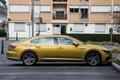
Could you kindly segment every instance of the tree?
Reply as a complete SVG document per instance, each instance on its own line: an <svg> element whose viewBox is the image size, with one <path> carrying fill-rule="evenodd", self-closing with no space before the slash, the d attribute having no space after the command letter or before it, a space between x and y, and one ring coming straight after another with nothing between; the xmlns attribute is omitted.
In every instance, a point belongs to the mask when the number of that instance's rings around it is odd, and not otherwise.
<svg viewBox="0 0 120 80"><path fill-rule="evenodd" d="M120 6L115 6L115 9L113 13L113 22L114 30L119 33L120 33Z"/></svg>

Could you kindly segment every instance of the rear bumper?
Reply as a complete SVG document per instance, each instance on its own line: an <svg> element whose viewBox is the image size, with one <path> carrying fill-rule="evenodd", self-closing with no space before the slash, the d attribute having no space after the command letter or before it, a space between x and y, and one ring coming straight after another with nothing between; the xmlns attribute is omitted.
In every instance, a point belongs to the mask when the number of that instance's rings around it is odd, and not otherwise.
<svg viewBox="0 0 120 80"><path fill-rule="evenodd" d="M19 57L18 53L17 53L13 51L8 51L7 54L7 59L16 61L20 61L20 57Z"/></svg>

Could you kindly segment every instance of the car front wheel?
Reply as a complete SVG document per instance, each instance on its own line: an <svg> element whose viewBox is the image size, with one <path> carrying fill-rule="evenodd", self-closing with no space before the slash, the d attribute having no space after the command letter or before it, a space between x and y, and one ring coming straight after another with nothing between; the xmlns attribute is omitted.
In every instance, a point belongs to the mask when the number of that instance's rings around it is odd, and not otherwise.
<svg viewBox="0 0 120 80"><path fill-rule="evenodd" d="M86 61L88 65L93 65L91 66L99 65L101 61L101 55L100 57L99 53L95 52L91 52L87 54L86 57Z"/></svg>
<svg viewBox="0 0 120 80"><path fill-rule="evenodd" d="M37 59L36 55L32 52L25 52L22 56L22 58L21 58L24 65L30 66L35 64L37 60Z"/></svg>

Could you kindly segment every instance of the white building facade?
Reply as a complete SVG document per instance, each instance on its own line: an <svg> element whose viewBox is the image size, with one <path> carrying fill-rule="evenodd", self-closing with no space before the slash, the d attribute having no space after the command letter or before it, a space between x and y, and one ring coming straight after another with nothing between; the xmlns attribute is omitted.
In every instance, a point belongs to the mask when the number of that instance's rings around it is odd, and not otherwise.
<svg viewBox="0 0 120 80"><path fill-rule="evenodd" d="M38 33L41 35L60 34L60 35L63 34L109 34L109 29L114 27L113 26L112 23L113 23L112 14L114 11L118 11L119 10L120 2L119 0L78 0L36 0L34 2L34 36ZM8 18L12 20L10 21L9 22L9 28L8 30L9 34L9 38L13 39L17 36L20 38L28 38L32 37L32 28L33 30L31 18L32 11L31 13L32 5L31 0L26 0L22 1L16 0L9 0L8 5ZM43 19L42 20L42 23L40 23L39 18ZM119 32L115 31L114 32L115 34L119 34Z"/></svg>

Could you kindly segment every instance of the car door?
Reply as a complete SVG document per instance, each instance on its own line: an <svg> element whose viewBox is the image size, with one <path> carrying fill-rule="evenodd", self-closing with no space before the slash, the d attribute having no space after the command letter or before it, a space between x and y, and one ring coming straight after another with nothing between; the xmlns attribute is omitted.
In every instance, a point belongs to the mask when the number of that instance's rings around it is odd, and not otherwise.
<svg viewBox="0 0 120 80"><path fill-rule="evenodd" d="M61 60L81 60L81 53L79 49L75 46L73 44L73 40L72 40L68 38L62 37L58 37L56 38L57 42L58 46L57 44L59 56L60 61Z"/></svg>
<svg viewBox="0 0 120 80"><path fill-rule="evenodd" d="M57 47L54 40L54 37L46 37L42 38L39 38L37 43L39 44L36 44L36 50L38 53L40 60L56 60L58 56L57 51Z"/></svg>

